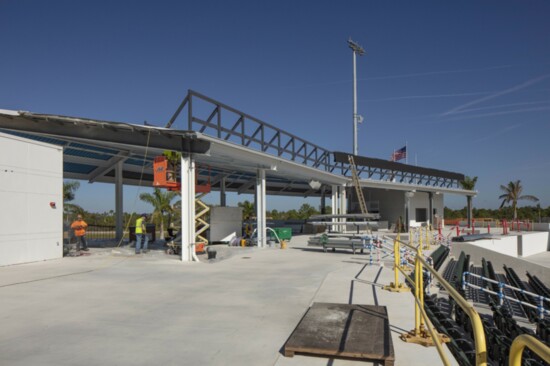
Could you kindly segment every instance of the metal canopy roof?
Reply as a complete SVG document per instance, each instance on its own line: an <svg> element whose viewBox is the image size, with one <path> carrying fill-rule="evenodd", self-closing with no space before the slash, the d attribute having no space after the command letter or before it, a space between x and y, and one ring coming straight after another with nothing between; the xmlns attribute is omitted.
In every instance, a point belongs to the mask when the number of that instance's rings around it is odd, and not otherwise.
<svg viewBox="0 0 550 366"><path fill-rule="evenodd" d="M194 155L199 173L199 182L204 183L209 178L214 189L219 189L223 176L226 182L226 190L241 193L254 193L257 169L266 169L267 189L268 194L308 196L321 194L321 189L314 190L308 184L312 179L327 184L345 184L348 179L329 173L323 172L319 175L318 170L260 152L251 150L227 141L220 141L197 132L101 121L71 117L0 110L0 131L43 142L58 145L64 147L64 178L86 180L93 182L101 182L114 183L114 168L119 161L123 161L123 184L152 186L153 177L152 166L154 157L161 154L166 150L182 151Z"/></svg>
<svg viewBox="0 0 550 366"><path fill-rule="evenodd" d="M204 183L209 177L214 190L218 190L224 177L226 190L241 193L254 193L257 169L266 169L266 193L272 195L319 196L324 191L330 191L330 185L345 185L351 182L347 153L334 153L194 91L189 92L165 128L28 112L0 110L0 131L64 147L64 178L114 183L114 169L118 162L123 161L123 184L152 186L153 176L152 166L153 158L168 150L180 151L194 155L197 166L199 182ZM459 182L464 175L425 168L421 168L364 157L354 157L361 176L361 184L366 187L402 190L415 190L472 195L476 193L459 189ZM177 124L179 115L185 116L184 130L173 129ZM321 188L312 188L312 182L321 183Z"/></svg>

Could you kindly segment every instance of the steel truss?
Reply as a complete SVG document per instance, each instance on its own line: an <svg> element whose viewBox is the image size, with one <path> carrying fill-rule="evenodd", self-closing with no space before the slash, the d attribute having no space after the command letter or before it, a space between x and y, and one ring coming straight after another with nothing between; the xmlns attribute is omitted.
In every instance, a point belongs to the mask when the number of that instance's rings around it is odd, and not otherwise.
<svg viewBox="0 0 550 366"><path fill-rule="evenodd" d="M351 168L347 157L341 158L344 153L332 152L278 128L272 125L195 91L190 90L166 126L170 128L184 109L187 108L187 123L186 128L190 131L196 131L250 148L267 153L318 169L332 173L351 177ZM390 162L377 159L356 157L357 172L360 178L425 186L452 188L460 188L459 182L464 179L464 175L460 174Z"/></svg>

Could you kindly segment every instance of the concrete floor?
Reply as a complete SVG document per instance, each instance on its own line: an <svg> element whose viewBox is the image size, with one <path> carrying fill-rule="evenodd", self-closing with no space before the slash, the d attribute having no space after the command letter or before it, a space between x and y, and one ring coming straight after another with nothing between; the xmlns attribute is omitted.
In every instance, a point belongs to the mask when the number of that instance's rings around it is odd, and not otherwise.
<svg viewBox="0 0 550 366"><path fill-rule="evenodd" d="M369 265L369 256L343 251L325 253L305 247L308 237L294 237L288 250L271 249L235 250L232 257L216 263L182 263L174 256L168 256L158 252L140 256L118 254L92 249L93 255L0 268L0 365L306 365L347 365L370 364L365 362L304 356L285 358L280 352L284 344L312 302L328 302L387 305L388 309L397 365L440 365L441 361L435 349L404 343L398 338L399 334L413 328L413 298L409 293L397 294L381 290L380 286L394 280L389 259L387 266Z"/></svg>

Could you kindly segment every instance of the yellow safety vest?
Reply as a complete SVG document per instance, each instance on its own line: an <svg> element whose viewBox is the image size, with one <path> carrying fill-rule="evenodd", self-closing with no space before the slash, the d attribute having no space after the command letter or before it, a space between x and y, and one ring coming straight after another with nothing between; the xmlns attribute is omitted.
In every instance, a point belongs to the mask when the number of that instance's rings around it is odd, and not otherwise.
<svg viewBox="0 0 550 366"><path fill-rule="evenodd" d="M136 220L136 226L135 233L138 234L143 234L142 226L143 220L143 218L141 217Z"/></svg>

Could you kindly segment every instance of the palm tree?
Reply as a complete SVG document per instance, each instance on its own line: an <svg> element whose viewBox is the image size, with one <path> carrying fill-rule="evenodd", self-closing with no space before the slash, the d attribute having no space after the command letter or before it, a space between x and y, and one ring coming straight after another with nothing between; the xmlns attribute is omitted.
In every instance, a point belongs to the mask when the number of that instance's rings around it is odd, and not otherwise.
<svg viewBox="0 0 550 366"><path fill-rule="evenodd" d="M171 201L178 195L177 192L171 191L163 191L159 188L155 188L153 194L147 193L143 193L139 195L141 200L150 204L154 207L153 216L153 221L160 224L160 232L161 238L164 238L164 216L167 212L171 212L173 209L171 205Z"/></svg>
<svg viewBox="0 0 550 366"><path fill-rule="evenodd" d="M517 219L517 204L518 200L527 200L536 202L540 200L536 197L531 195L522 195L523 188L520 180L513 182L509 182L507 186L501 185L500 187L505 193L498 197L503 200L500 207L501 208L506 204L511 203L514 215L513 220Z"/></svg>
<svg viewBox="0 0 550 366"><path fill-rule="evenodd" d="M75 204L67 203L75 199L75 194L76 190L80 187L80 182L76 181L68 181L63 183L63 192L64 212L66 215L66 222L69 223L70 215L82 214L84 210L79 206Z"/></svg>
<svg viewBox="0 0 550 366"><path fill-rule="evenodd" d="M63 200L64 202L68 202L74 200L75 196L75 192L80 186L80 182L76 181L68 181L63 183Z"/></svg>
<svg viewBox="0 0 550 366"><path fill-rule="evenodd" d="M243 201L245 202L240 202L239 201L238 206L243 208L243 219L246 220L250 219L254 214L254 204L250 202L247 200Z"/></svg>
<svg viewBox="0 0 550 366"><path fill-rule="evenodd" d="M477 176L472 178L468 176L465 176L464 180L459 182L461 186L464 190L468 190L473 191L477 182L478 177ZM471 225L471 221L473 217L473 207L472 202L473 196L469 195L467 196L468 218L468 227L472 226Z"/></svg>

